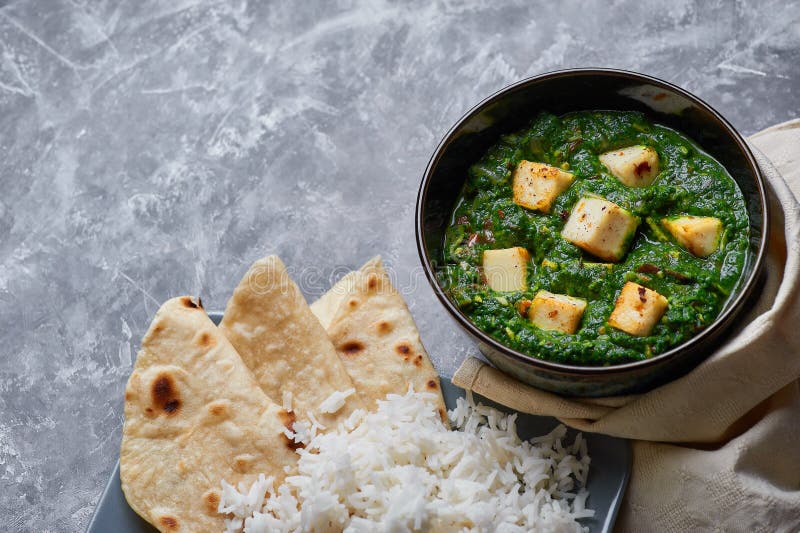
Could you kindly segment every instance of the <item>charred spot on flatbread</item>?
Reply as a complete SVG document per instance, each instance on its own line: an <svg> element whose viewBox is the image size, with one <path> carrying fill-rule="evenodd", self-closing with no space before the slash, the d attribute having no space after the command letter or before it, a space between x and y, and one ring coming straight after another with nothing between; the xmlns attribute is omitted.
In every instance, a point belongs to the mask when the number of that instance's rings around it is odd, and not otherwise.
<svg viewBox="0 0 800 533"><path fill-rule="evenodd" d="M198 346L208 347L213 347L216 343L216 339L208 332L203 332L199 335L198 342Z"/></svg>
<svg viewBox="0 0 800 533"><path fill-rule="evenodd" d="M198 297L183 296L181 300L182 306L193 309L203 309L202 300Z"/></svg>
<svg viewBox="0 0 800 533"><path fill-rule="evenodd" d="M202 496L203 505L207 513L214 516L218 512L220 500L220 496L219 492L214 489L211 489Z"/></svg>
<svg viewBox="0 0 800 533"><path fill-rule="evenodd" d="M163 515L158 518L158 525L162 528L167 531L179 531L180 527L180 523L176 517L169 515Z"/></svg>
<svg viewBox="0 0 800 533"><path fill-rule="evenodd" d="M369 290L375 290L378 286L378 279L377 275L373 273L368 276L367 286Z"/></svg>
<svg viewBox="0 0 800 533"><path fill-rule="evenodd" d="M347 341L340 346L338 349L346 355L350 356L354 356L358 354L363 351L365 347L363 343L359 341L355 340L350 340L352 341Z"/></svg>
<svg viewBox="0 0 800 533"><path fill-rule="evenodd" d="M377 323L376 328L379 334L385 335L391 332L393 328L392 324L389 322L384 320Z"/></svg>
<svg viewBox="0 0 800 533"><path fill-rule="evenodd" d="M395 346L395 351L399 354L403 356L407 356L411 351L411 347L409 343L404 341L399 343Z"/></svg>
<svg viewBox="0 0 800 533"><path fill-rule="evenodd" d="M244 473L250 470L251 466L256 458L253 454L240 454L234 458L234 468L237 472Z"/></svg>
<svg viewBox="0 0 800 533"><path fill-rule="evenodd" d="M151 395L152 403L159 409L168 415L173 415L180 409L181 403L176 381L170 373L166 372L161 372L156 377L151 386Z"/></svg>
<svg viewBox="0 0 800 533"><path fill-rule="evenodd" d="M296 417L293 411L287 411L282 409L277 413L281 422L289 431L294 432L294 424L296 421ZM284 433L282 433L283 438L285 443L290 449L295 450L304 446L303 443L297 442L290 438Z"/></svg>
<svg viewBox="0 0 800 533"><path fill-rule="evenodd" d="M229 401L222 400L212 402L207 406L208 412L212 415L216 417L222 418L229 414Z"/></svg>
<svg viewBox="0 0 800 533"><path fill-rule="evenodd" d="M426 385L427 385L427 388L433 390L437 389L437 384L435 380L429 380Z"/></svg>
<svg viewBox="0 0 800 533"><path fill-rule="evenodd" d="M283 409L279 411L278 415L282 424L288 429L293 431L293 426L296 421L296 417L294 412Z"/></svg>

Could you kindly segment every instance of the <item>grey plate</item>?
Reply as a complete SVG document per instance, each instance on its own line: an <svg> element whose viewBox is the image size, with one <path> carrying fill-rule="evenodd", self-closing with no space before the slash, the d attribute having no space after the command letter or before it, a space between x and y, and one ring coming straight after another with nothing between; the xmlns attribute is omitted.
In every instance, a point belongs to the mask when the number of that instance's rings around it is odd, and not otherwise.
<svg viewBox="0 0 800 533"><path fill-rule="evenodd" d="M611 532L629 477L631 455L629 441L598 434L585 434L591 462L587 488L590 493L586 506L597 511L594 518L580 520L592 533ZM149 533L157 531L136 514L127 503L120 485L118 461L112 475L99 501L86 533L104 533L112 531L120 533ZM526 439L546 434L559 424L554 418L520 414L517 420L517 429L521 438ZM448 378L441 377L443 395L448 409L454 408L457 398L465 396L464 390L453 385ZM476 395L476 400L507 412L511 410ZM221 319L221 313L208 313L217 324ZM575 438L576 431L569 429L567 437L568 442Z"/></svg>

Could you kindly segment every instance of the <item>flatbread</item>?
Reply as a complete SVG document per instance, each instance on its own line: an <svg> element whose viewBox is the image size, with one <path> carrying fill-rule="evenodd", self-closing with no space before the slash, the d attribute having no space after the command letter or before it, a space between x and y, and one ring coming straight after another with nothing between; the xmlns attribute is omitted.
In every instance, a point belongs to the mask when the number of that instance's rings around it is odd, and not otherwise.
<svg viewBox="0 0 800 533"><path fill-rule="evenodd" d="M299 289L289 276L284 265L277 256L270 256L254 263L245 275L228 303L220 329L236 349L264 392L276 402L282 402L284 393L291 393L293 410L298 419L310 420L309 413L329 430L363 405L358 395L354 394L345 400L345 405L335 413L320 413L319 405L334 392L348 390L354 386L324 329L313 314Z"/></svg>
<svg viewBox="0 0 800 533"><path fill-rule="evenodd" d="M364 403L371 408L388 394L405 394L411 385L417 392L434 392L437 396L436 407L446 422L446 411L438 376L422 344L413 318L403 298L394 287L382 264L377 256L365 264L348 283L351 288L345 295L339 296L340 303L327 328L328 335L333 342L344 365ZM328 306L317 306L318 311L323 312ZM329 317L323 315L319 320L327 321Z"/></svg>
<svg viewBox="0 0 800 533"><path fill-rule="evenodd" d="M351 271L344 276L324 294L310 306L311 310L326 330L328 329L333 319L335 314L342 302L353 290L359 275L360 271Z"/></svg>
<svg viewBox="0 0 800 533"><path fill-rule="evenodd" d="M224 531L223 516L217 512L221 494L220 483L222 479L235 485L242 481L248 486L255 481L260 473L275 476L278 484L284 477L284 467L294 465L297 459L293 444L283 434L285 426L291 427L292 416L266 397L234 349L207 316L198 300L182 297L169 300L160 308L145 336L125 392L125 419L120 456L120 472L122 489L130 506L146 520L163 532Z"/></svg>

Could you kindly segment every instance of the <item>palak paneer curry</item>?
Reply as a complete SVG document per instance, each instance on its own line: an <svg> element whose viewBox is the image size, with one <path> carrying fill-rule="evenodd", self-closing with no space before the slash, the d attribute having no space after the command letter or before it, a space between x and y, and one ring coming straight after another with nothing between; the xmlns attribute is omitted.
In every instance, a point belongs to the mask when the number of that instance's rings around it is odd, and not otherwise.
<svg viewBox="0 0 800 533"><path fill-rule="evenodd" d="M637 112L583 111L560 116L542 113L524 130L504 136L469 170L445 237L444 266L437 275L447 294L479 328L508 347L538 358L575 365L611 365L649 358L687 340L714 321L741 277L748 248L749 223L743 194L723 166L682 133L650 121Z"/></svg>

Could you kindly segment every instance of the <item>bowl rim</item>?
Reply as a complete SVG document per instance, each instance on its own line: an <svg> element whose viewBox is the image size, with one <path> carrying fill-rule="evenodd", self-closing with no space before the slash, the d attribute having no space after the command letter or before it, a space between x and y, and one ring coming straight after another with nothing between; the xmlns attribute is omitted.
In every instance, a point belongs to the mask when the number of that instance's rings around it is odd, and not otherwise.
<svg viewBox="0 0 800 533"><path fill-rule="evenodd" d="M449 312L473 337L517 361L540 369L552 374L590 376L604 376L630 373L661 364L691 350L720 332L732 321L752 292L762 268L769 235L769 209L764 178L752 152L744 139L732 125L715 109L703 100L678 86L662 79L632 71L608 68L571 68L542 73L514 82L486 97L463 114L447 132L437 146L426 166L417 196L415 215L415 228L417 248L427 278L439 300ZM601 366L580 366L554 362L527 355L501 343L477 327L447 296L437 280L427 250L422 216L432 175L445 149L454 141L453 136L467 121L501 97L540 82L558 78L588 76L605 75L625 78L654 85L675 92L688 99L706 112L734 141L744 155L755 183L761 205L762 223L761 239L749 276L744 280L740 279L736 294L711 324L693 337L652 358L615 365Z"/></svg>

